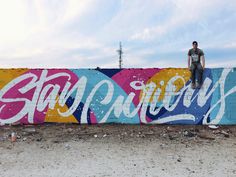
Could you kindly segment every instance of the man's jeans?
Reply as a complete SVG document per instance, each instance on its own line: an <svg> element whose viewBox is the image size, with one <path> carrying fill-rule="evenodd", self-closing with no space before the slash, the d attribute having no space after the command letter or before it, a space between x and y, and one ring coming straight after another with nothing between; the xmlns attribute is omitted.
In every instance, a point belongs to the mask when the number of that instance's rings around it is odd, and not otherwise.
<svg viewBox="0 0 236 177"><path fill-rule="evenodd" d="M190 69L191 73L191 77L192 83L196 84L195 83L195 79L196 80L195 76L197 73L197 82L200 84L202 84L203 68L201 64L202 63L192 63Z"/></svg>

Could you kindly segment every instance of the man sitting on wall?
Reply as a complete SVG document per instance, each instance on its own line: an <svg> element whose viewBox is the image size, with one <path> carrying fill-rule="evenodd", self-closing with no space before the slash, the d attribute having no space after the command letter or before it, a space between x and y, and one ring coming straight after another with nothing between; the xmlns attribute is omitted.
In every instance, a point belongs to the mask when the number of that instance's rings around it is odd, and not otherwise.
<svg viewBox="0 0 236 177"><path fill-rule="evenodd" d="M188 68L191 72L191 79L192 83L191 86L193 89L197 88L201 88L202 83L202 79L203 73L205 66L205 59L204 54L202 50L198 48L198 44L197 41L193 41L192 44L193 48L188 50ZM195 75L197 73L197 81L196 83L196 79Z"/></svg>

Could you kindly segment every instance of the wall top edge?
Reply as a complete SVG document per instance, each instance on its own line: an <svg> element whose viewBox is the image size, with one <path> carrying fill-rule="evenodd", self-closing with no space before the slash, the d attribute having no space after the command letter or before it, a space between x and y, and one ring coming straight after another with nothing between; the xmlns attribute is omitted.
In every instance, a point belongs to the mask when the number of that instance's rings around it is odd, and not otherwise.
<svg viewBox="0 0 236 177"><path fill-rule="evenodd" d="M56 68L0 68L0 70L30 70L28 69L41 70L45 69L54 70L66 70L64 69L76 70L80 69L81 70L123 70L138 69L142 69L140 70L145 69L188 69L186 68L180 67L176 67L160 68L154 68L156 67L151 68L147 67L148 68L120 68L122 69L118 68L99 68L101 67L93 68L58 68L54 67ZM208 69L231 69L236 68L236 67L216 67L212 68L205 68Z"/></svg>

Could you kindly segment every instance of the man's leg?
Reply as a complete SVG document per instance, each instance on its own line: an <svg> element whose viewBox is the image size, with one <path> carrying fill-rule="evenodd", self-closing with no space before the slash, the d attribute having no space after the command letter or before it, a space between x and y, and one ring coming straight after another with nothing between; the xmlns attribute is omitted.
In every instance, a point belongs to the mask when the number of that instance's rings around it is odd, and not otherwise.
<svg viewBox="0 0 236 177"><path fill-rule="evenodd" d="M195 76L196 72L195 74L196 69L196 65L192 63L191 66L191 75L192 87L194 90L195 86Z"/></svg>
<svg viewBox="0 0 236 177"><path fill-rule="evenodd" d="M202 84L203 70L203 68L201 64L202 63L198 63L197 65L198 79L197 78L198 82L198 87L200 88Z"/></svg>

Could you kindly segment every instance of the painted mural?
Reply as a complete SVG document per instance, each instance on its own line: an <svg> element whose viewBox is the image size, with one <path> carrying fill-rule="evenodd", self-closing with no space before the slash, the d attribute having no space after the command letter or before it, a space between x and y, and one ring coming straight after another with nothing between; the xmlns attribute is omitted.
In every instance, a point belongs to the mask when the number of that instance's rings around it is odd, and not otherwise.
<svg viewBox="0 0 236 177"><path fill-rule="evenodd" d="M0 69L0 125L17 123L24 124L38 124L46 122L57 122L87 124L110 123L143 124L236 124L236 83L236 73L234 68L205 69L203 85L201 89L191 89L190 73L187 69L179 68L170 68L164 69L154 68L146 69Z"/></svg>

